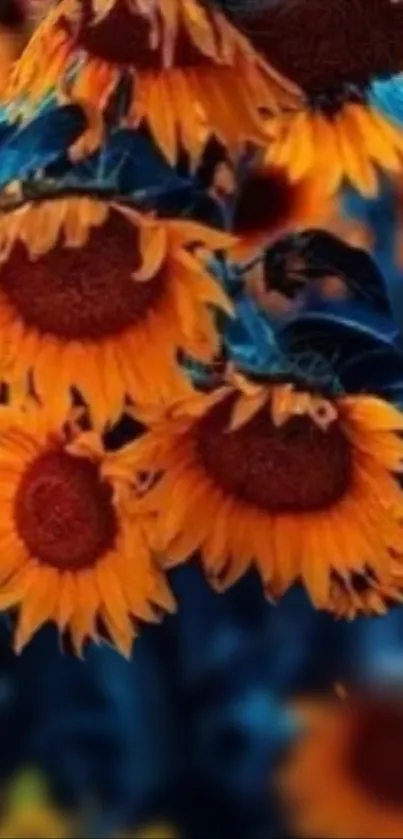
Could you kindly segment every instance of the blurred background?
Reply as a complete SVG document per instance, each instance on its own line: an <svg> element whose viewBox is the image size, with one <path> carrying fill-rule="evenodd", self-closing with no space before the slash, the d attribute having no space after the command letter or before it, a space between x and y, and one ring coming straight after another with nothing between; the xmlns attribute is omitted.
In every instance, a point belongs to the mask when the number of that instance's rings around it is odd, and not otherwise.
<svg viewBox="0 0 403 839"><path fill-rule="evenodd" d="M275 784L276 772L292 738L295 724L289 709L290 700L307 692L319 695L332 692L337 684L377 683L382 680L398 682L403 676L402 656L403 610L398 608L381 618L360 619L350 624L313 611L302 591L292 590L277 607L266 602L252 573L225 596L211 592L196 564L174 571L170 577L181 608L177 616L167 618L160 627L145 627L129 663L108 647L88 647L83 662L62 651L54 629L44 629L18 658L10 650L10 626L2 625L0 676L0 726L3 820L0 835L5 837L108 836L259 837L285 837L290 834L279 813Z"/></svg>

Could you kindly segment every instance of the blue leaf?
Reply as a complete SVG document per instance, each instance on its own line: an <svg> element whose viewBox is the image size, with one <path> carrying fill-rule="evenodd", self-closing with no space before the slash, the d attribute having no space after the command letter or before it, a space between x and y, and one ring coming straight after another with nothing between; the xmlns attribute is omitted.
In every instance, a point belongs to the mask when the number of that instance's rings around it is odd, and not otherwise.
<svg viewBox="0 0 403 839"><path fill-rule="evenodd" d="M79 137L85 129L86 123L82 110L77 105L67 105L55 110L43 112L40 116L21 127L14 127L0 146L0 186L4 186L11 181L25 178L30 176L40 169L44 169L57 158L62 156L67 150Z"/></svg>
<svg viewBox="0 0 403 839"><path fill-rule="evenodd" d="M370 89L369 98L371 104L400 126L403 126L403 82L400 74L389 79L377 79L373 81Z"/></svg>

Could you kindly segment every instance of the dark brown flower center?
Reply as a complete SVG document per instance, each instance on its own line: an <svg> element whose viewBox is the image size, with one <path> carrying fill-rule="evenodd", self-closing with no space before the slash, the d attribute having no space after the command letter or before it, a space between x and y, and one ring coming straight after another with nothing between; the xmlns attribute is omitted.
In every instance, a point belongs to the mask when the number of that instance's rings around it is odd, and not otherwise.
<svg viewBox="0 0 403 839"><path fill-rule="evenodd" d="M151 49L150 42L151 21L145 15L135 14L127 0L116 0L109 14L103 19L94 25L91 0L83 0L83 17L76 36L78 45L92 56L122 67L134 67L139 70L159 69L163 67L161 48ZM177 32L175 48L175 65L183 67L211 63L195 46L182 22ZM206 16L210 16L206 9ZM65 25L69 28L67 21Z"/></svg>
<svg viewBox="0 0 403 839"><path fill-rule="evenodd" d="M366 100L366 88L356 84L345 82L337 84L332 87L322 88L318 90L314 89L310 91L308 98L311 109L320 113L331 119L334 117L342 110L343 106L349 103L360 104L364 104Z"/></svg>
<svg viewBox="0 0 403 839"><path fill-rule="evenodd" d="M224 7L237 25L251 38L252 42L277 69L296 82L306 91L330 87L341 82L353 82L366 85L373 76L388 76L403 69L403 4L386 0L302 0L284 0L277 2L270 0L217 0L218 4Z"/></svg>
<svg viewBox="0 0 403 839"><path fill-rule="evenodd" d="M3 0L0 10L0 26L4 27L11 30L20 29L24 24L26 20L26 15L24 5L20 0Z"/></svg>
<svg viewBox="0 0 403 839"><path fill-rule="evenodd" d="M383 805L403 808L403 705L397 700L375 699L357 702L353 710L351 738L347 756L349 773L371 798Z"/></svg>
<svg viewBox="0 0 403 839"><path fill-rule="evenodd" d="M87 459L73 456L61 450L49 450L42 454L31 464L23 475L16 496L14 513L17 532L34 558L60 570L75 570L91 566L103 555L114 546L117 529L117 520L112 501L112 490L109 484L102 480L98 466Z"/></svg>
<svg viewBox="0 0 403 839"><path fill-rule="evenodd" d="M59 242L53 249L39 259L32 262L24 245L20 242L15 245L9 259L0 269L0 289L26 325L35 328L41 333L48 333L66 340L94 340L117 334L141 321L152 307L158 303L165 289L165 275L163 269L153 278L145 282L135 282L132 274L141 263L138 235L132 224L117 211L112 211L105 224L92 230L85 245L80 248L67 248Z"/></svg>
<svg viewBox="0 0 403 839"><path fill-rule="evenodd" d="M227 431L234 400L230 397L212 408L198 423L196 429L196 447L204 467L213 480L226 492L243 501L273 513L303 513L325 509L336 503L346 492L350 484L352 463L351 450L339 424L334 421L325 432L307 416L295 416L279 428L273 425L268 409L261 409L247 424L232 432Z"/></svg>
<svg viewBox="0 0 403 839"><path fill-rule="evenodd" d="M290 183L285 174L279 169L256 170L249 173L240 187L234 208L233 223L233 229L236 235L251 235L263 232L267 233L274 232L288 223L293 212L296 195L296 190Z"/></svg>

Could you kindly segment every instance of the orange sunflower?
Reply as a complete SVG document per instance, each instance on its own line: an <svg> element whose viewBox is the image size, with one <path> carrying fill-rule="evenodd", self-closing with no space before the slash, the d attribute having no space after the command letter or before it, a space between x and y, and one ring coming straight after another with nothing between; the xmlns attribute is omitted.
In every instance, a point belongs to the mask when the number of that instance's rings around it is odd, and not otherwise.
<svg viewBox="0 0 403 839"><path fill-rule="evenodd" d="M342 106L330 110L312 109L309 104L298 113L285 115L277 120L276 135L267 152L267 163L285 167L292 181L310 177L319 183L324 190L330 194L336 192L346 178L363 196L370 198L378 193L378 167L395 175L403 166L403 131L391 122L357 93L349 97L346 92Z"/></svg>
<svg viewBox="0 0 403 839"><path fill-rule="evenodd" d="M280 775L280 787L288 816L296 835L302 837L332 839L381 839L401 839L403 833L403 706L399 698L381 694L347 697L344 701L330 700L310 704L306 712L303 705L300 711L301 721L306 723L306 730L294 747L287 765Z"/></svg>
<svg viewBox="0 0 403 839"><path fill-rule="evenodd" d="M7 88L8 78L14 63L19 57L41 18L49 7L52 0L2 0L0 7L0 97L4 98Z"/></svg>
<svg viewBox="0 0 403 839"><path fill-rule="evenodd" d="M266 246L281 234L296 231L321 224L331 217L334 211L331 201L321 188L319 183L314 183L310 179L291 182L286 169L274 166L261 165L252 166L246 172L239 185L234 205L232 224L233 233L237 236L238 241L232 252L239 260L248 257L255 251Z"/></svg>
<svg viewBox="0 0 403 839"><path fill-rule="evenodd" d="M0 820L0 839L55 839L68 839L77 832L78 826L68 813L58 809L52 801L45 779L35 771L25 770L12 778L11 782L3 796Z"/></svg>
<svg viewBox="0 0 403 839"><path fill-rule="evenodd" d="M403 415L389 404L372 396L340 396L328 399L314 391L290 382L255 383L236 374L232 382L209 394L202 394L178 404L167 417L153 423L149 432L135 444L138 470L150 469L161 475L146 499L147 508L159 511L156 548L167 556L167 564L180 563L199 550L204 569L219 589L232 583L254 564L269 595L282 595L294 582L302 580L316 608L332 608L331 589L334 573L347 582L360 573L369 585L379 583L394 590L392 551L398 556L403 548L403 531L396 519L402 514L403 494L393 474L403 469L403 442L395 432L403 429Z"/></svg>
<svg viewBox="0 0 403 839"><path fill-rule="evenodd" d="M61 0L40 26L15 69L8 92L9 97L16 100L17 113L25 113L42 101L51 90L63 88L68 78L72 94L91 105L104 109L123 78L131 83L130 104L124 122L135 127L144 121L150 129L161 149L171 163L176 161L180 145L186 149L193 160L197 160L209 136L214 134L231 148L236 148L246 140L264 140L259 108L273 111L279 105L289 106L300 97L295 87L266 65L246 40L218 10L204 7L195 0L155 0L149 4L141 0Z"/></svg>
<svg viewBox="0 0 403 839"><path fill-rule="evenodd" d="M30 30L26 8L24 3L19 0L5 0L2 4L0 10L0 96L4 97L7 86L8 77L13 64L20 55L28 39Z"/></svg>
<svg viewBox="0 0 403 839"><path fill-rule="evenodd" d="M161 221L112 202L70 197L25 204L22 208L0 217L0 309L1 377L8 384L22 386L31 379L38 398L45 403L58 395L62 401L69 398L71 389L76 387L90 407L94 423L100 424L117 419L123 410L126 396L142 402L171 398L172 393L188 386L176 360L180 348L201 361L211 360L220 347L210 304L230 311L230 305L220 288L188 246L197 242L213 248L225 247L232 239L200 225L181 221Z"/></svg>
<svg viewBox="0 0 403 839"><path fill-rule="evenodd" d="M274 164L284 166L293 180L313 176L330 192L335 192L345 178L366 197L376 194L378 187L377 169L382 169L395 175L403 166L403 130L385 114L377 92L377 84L393 80L400 86L400 75L403 70L403 3L389 0L311 0L294 0L284 3L261 0L258 4L246 0L227 3L230 18L268 62L296 84L304 93L304 105L298 113L285 114L279 118L274 130L275 140L268 152L268 160Z"/></svg>
<svg viewBox="0 0 403 839"><path fill-rule="evenodd" d="M338 618L351 620L358 614L369 616L386 614L390 605L403 602L403 567L400 561L392 559L390 568L391 574L390 579L385 582L371 575L355 574L349 579L340 577L337 573L333 574L330 588L329 603L331 612Z"/></svg>
<svg viewBox="0 0 403 839"><path fill-rule="evenodd" d="M4 407L0 416L0 554L0 609L18 606L19 615L15 638L15 649L20 652L40 626L49 621L55 623L61 632L69 629L76 652L80 653L86 639L97 639L97 620L101 620L117 648L125 655L129 655L134 634L133 620L155 620L159 609L172 611L174 602L162 575L154 565L146 536L146 521L140 517L130 491L131 485L130 446L113 453L105 451L101 437L93 431L83 432L70 420L61 421L58 407L49 412L31 403L24 410Z"/></svg>

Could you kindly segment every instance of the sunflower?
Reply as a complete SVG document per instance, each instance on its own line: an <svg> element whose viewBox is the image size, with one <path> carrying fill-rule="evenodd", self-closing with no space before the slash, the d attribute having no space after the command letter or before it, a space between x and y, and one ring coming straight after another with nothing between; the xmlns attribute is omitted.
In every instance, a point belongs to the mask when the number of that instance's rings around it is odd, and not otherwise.
<svg viewBox="0 0 403 839"><path fill-rule="evenodd" d="M63 88L68 77L72 93L103 110L124 78L131 87L130 103L124 118L125 124L136 127L143 121L147 124L164 154L172 164L176 161L180 145L188 151L193 161L197 160L209 136L215 134L233 149L247 140L263 140L262 122L259 113L260 106L272 112L278 104L289 105L299 99L295 87L269 68L245 39L218 10L205 9L195 0L160 0L150 3L139 0L61 0L39 28L17 66L11 80L8 96L17 99L17 113L27 113L31 105L35 107L51 90Z"/></svg>
<svg viewBox="0 0 403 839"><path fill-rule="evenodd" d="M156 821L145 824L139 828L122 834L116 839L180 839L180 834L178 831L177 827L168 823Z"/></svg>
<svg viewBox="0 0 403 839"><path fill-rule="evenodd" d="M153 564L146 533L148 522L138 514L137 499L131 493L130 446L113 453L105 451L102 439L95 431L82 431L72 419L63 420L58 405L47 412L35 403L22 409L3 407L0 419L0 499L1 513L0 536L0 609L18 607L19 613L15 637L15 649L19 652L44 622L54 622L61 632L69 629L75 650L80 654L86 639L97 639L99 620L116 646L124 655L129 655L135 630L131 620L155 620L158 616L156 609L173 610L174 603L163 577Z"/></svg>
<svg viewBox="0 0 403 839"><path fill-rule="evenodd" d="M0 11L0 97L3 97L6 91L8 78L13 64L20 55L28 39L30 29L25 8L21 0L6 0L2 4Z"/></svg>
<svg viewBox="0 0 403 839"><path fill-rule="evenodd" d="M330 194L336 192L346 178L366 198L374 197L378 191L377 166L395 174L402 167L403 141L403 131L391 122L367 102L363 93L345 94L341 96L342 104L336 108L332 105L327 111L312 105L294 115L290 114L277 122L278 130L276 138L267 153L267 160L273 164L284 166L292 180L311 177L319 182L323 189Z"/></svg>
<svg viewBox="0 0 403 839"><path fill-rule="evenodd" d="M330 593L334 570L346 582L356 573L393 589L391 550L398 556L403 547L403 531L396 520L402 508L403 495L392 474L402 469L403 442L394 432L403 429L403 415L385 401L369 396L340 396L326 398L313 390L291 382L257 383L235 373L232 381L213 392L182 401L161 419L150 423L150 431L134 444L136 469L150 469L161 475L145 499L149 510L160 510L155 549L167 555L167 565L183 562L198 550L207 574L219 589L236 581L252 565L256 566L268 595L280 596L296 581L302 580L316 608L331 608Z"/></svg>
<svg viewBox="0 0 403 839"><path fill-rule="evenodd" d="M2 0L0 11L0 98L4 98L7 89L8 79L15 61L19 58L31 35L37 26L39 21L53 0Z"/></svg>
<svg viewBox="0 0 403 839"><path fill-rule="evenodd" d="M333 208L328 196L323 193L319 184L307 179L296 183L290 180L286 168L260 164L251 166L240 181L234 204L232 220L232 231L237 237L238 241L232 253L241 259L250 256L255 250L266 246L280 234L297 231L310 226L316 226L332 216Z"/></svg>
<svg viewBox="0 0 403 839"><path fill-rule="evenodd" d="M302 705L299 716L307 729L295 745L288 763L280 775L280 788L296 836L319 837L326 839L360 839L365 836L371 839L400 839L403 833L403 706L398 697L379 692L371 694L347 696L342 702L332 699L310 704L309 710Z"/></svg>
<svg viewBox="0 0 403 839"><path fill-rule="evenodd" d="M44 839L67 839L74 833L77 826L72 824L72 820L65 813L58 810L51 801L45 781L38 773L31 771L24 771L15 778L6 792L6 805L0 817L0 839Z"/></svg>
<svg viewBox="0 0 403 839"><path fill-rule="evenodd" d="M286 114L278 119L275 131L276 138L268 152L268 160L277 165L285 166L293 180L313 175L329 193L335 191L345 178L366 197L377 193L377 167L394 174L402 168L403 132L383 111L376 90L376 83L395 78L403 69L403 5L389 0L311 0L294 0L284 3L273 3L269 0L253 3L243 0L225 3L229 16L268 62L301 88L304 93L305 103L298 113Z"/></svg>
<svg viewBox="0 0 403 839"><path fill-rule="evenodd" d="M179 221L161 221L112 202L71 197L26 204L21 208L0 217L0 277L1 375L6 384L22 386L31 376L36 396L45 403L57 395L65 401L74 386L89 405L96 425L116 420L122 412L127 395L141 402L163 399L187 385L177 361L177 352L181 349L204 362L212 359L220 344L214 325L214 315L207 304L230 310L230 305L220 288L188 246L195 242L216 248L225 247L233 239L197 224Z"/></svg>
<svg viewBox="0 0 403 839"><path fill-rule="evenodd" d="M403 587L402 566L400 562L392 560L391 565L391 579L385 583L370 575L353 574L350 579L341 578L336 572L332 576L329 601L331 612L338 618L351 620L358 614L369 616L376 615L380 616L386 614L390 605L403 602Z"/></svg>

